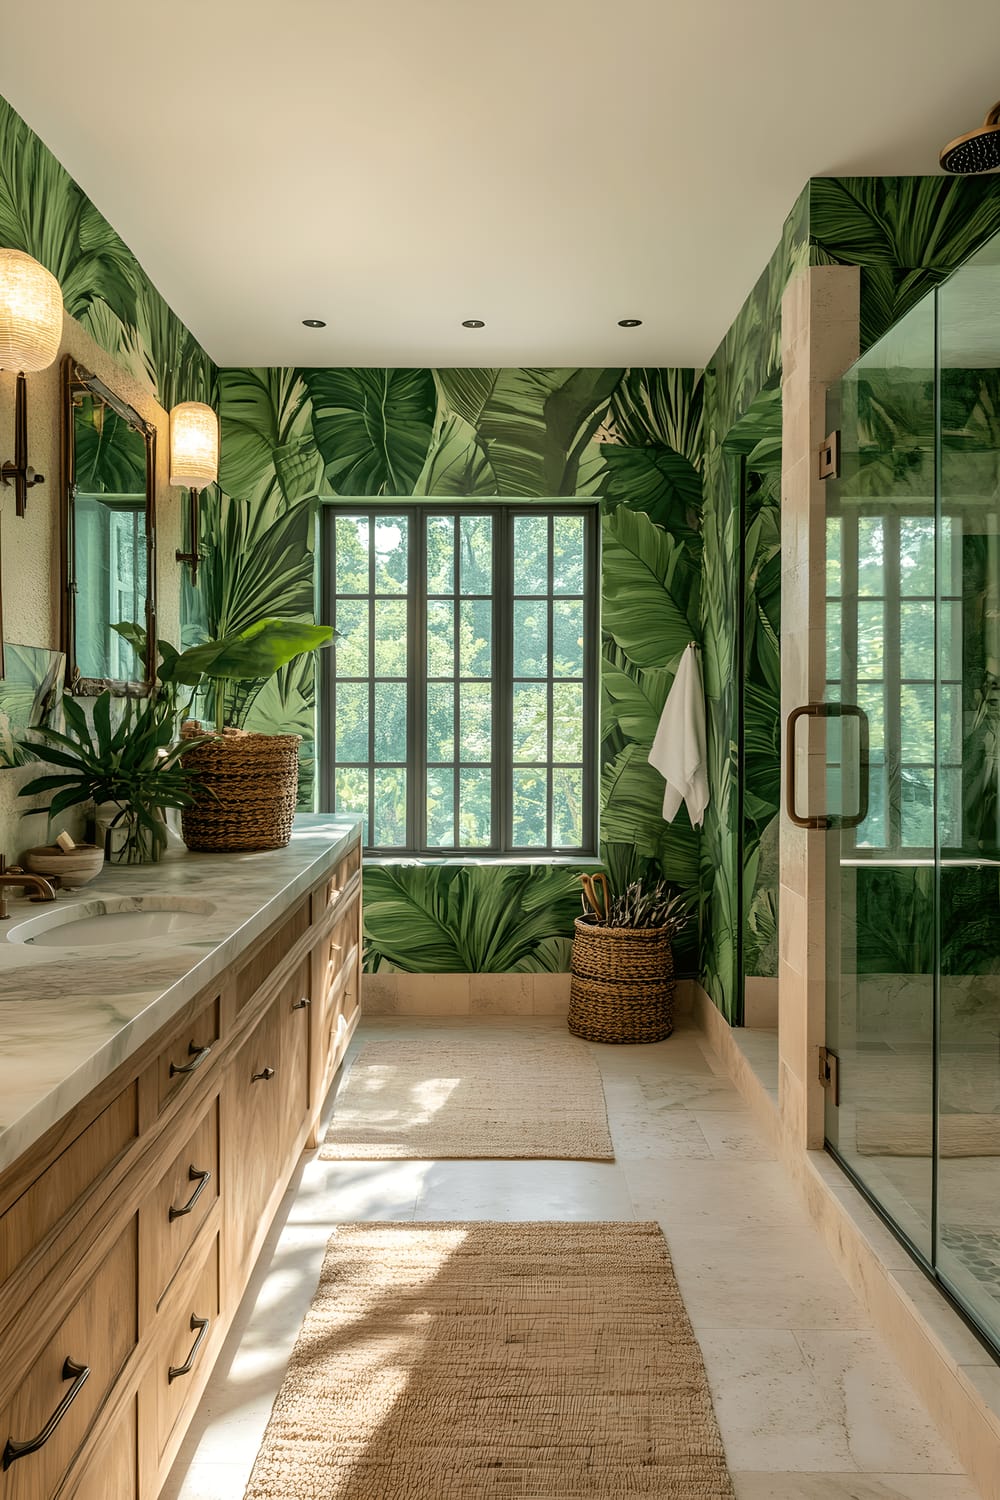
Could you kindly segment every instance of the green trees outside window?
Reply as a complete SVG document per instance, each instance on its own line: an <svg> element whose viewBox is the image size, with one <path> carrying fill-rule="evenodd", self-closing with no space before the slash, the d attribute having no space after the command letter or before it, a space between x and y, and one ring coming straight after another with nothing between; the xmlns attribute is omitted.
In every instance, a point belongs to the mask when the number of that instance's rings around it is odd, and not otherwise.
<svg viewBox="0 0 1000 1500"><path fill-rule="evenodd" d="M323 716L326 807L365 819L365 843L370 849L428 853L593 852L596 844L597 516L593 506L440 507L328 507L324 516L324 605L343 637L326 669Z"/></svg>
<svg viewBox="0 0 1000 1500"><path fill-rule="evenodd" d="M976 622L963 620L963 574L975 560L977 537L965 535L961 514L944 515L938 525L928 502L906 510L859 499L832 509L827 520L827 696L859 704L868 718L870 745L869 814L854 836L858 853L930 855L934 848L935 789L941 847L958 850L963 846L963 642ZM828 731L828 791L831 807L839 807L840 749L836 727ZM940 534L937 562L934 539Z"/></svg>

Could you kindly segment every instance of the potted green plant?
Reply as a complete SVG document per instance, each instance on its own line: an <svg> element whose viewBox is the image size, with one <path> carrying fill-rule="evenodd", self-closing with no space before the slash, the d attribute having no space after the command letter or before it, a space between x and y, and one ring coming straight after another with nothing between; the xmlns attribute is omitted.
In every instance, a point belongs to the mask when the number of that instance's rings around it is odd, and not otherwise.
<svg viewBox="0 0 1000 1500"><path fill-rule="evenodd" d="M329 644L337 634L331 627L276 617L265 618L227 636L180 651L159 640L157 678L177 704L186 688L189 702L180 711L185 720L180 733L194 748L186 763L198 776L195 794L182 811L182 834L189 848L200 851L233 851L282 847L289 841L297 798L299 736L252 733L243 728L256 694L274 673L303 654ZM201 724L187 716L197 697L207 698L217 732L209 738L201 734ZM117 626L144 660L148 646L142 627L133 624Z"/></svg>
<svg viewBox="0 0 1000 1500"><path fill-rule="evenodd" d="M27 756L53 768L20 788L19 796L53 794L47 810L50 817L90 802L112 806L109 843L111 859L126 863L156 861L167 844L162 809L190 807L196 786L194 772L183 762L201 740L178 741L172 695L154 693L140 699L125 698L117 725L113 721L111 693L105 691L94 700L92 726L78 703L68 696L63 701L67 733L47 728L37 729L33 738L18 742Z"/></svg>
<svg viewBox="0 0 1000 1500"><path fill-rule="evenodd" d="M572 972L568 1024L570 1032L590 1040L611 1043L642 1043L663 1040L673 1031L673 1000L674 992L672 940L688 922L684 899L663 880L651 884L637 879L616 895L609 895L607 879L603 874L580 876L584 893L584 915L576 919L571 962Z"/></svg>

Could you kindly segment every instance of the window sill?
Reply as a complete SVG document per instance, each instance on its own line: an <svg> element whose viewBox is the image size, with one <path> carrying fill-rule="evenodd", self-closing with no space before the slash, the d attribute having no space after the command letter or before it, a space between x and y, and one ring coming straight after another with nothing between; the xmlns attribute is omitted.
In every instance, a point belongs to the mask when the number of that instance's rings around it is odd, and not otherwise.
<svg viewBox="0 0 1000 1500"><path fill-rule="evenodd" d="M388 852L363 852L363 863L371 865L426 867L431 866L538 866L572 868L591 868L596 865L603 866L598 854L567 855L538 854L512 855L495 854L479 855L474 854L438 856Z"/></svg>

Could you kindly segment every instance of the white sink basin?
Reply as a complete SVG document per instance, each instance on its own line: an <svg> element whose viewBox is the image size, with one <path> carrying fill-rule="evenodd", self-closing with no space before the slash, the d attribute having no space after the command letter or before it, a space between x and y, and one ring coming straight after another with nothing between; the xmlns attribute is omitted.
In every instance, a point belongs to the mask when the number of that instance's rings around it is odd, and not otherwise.
<svg viewBox="0 0 1000 1500"><path fill-rule="evenodd" d="M53 904L49 909L11 926L5 933L6 942L49 947L70 947L129 943L183 934L190 926L192 916L208 916L216 909L209 901L178 897L93 898L69 904Z"/></svg>

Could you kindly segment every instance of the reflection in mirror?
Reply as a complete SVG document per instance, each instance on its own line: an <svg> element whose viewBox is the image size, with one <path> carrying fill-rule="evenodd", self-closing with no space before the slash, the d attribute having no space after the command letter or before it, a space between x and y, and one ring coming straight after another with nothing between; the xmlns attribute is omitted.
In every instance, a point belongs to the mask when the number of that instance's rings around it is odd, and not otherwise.
<svg viewBox="0 0 1000 1500"><path fill-rule="evenodd" d="M155 636L154 557L155 540L154 491L154 428L103 383L67 358L64 362L63 479L63 643L67 658L70 691L93 694L106 686L124 692L140 690L149 680L146 669L132 648L113 627L120 622L144 621L150 636Z"/></svg>

